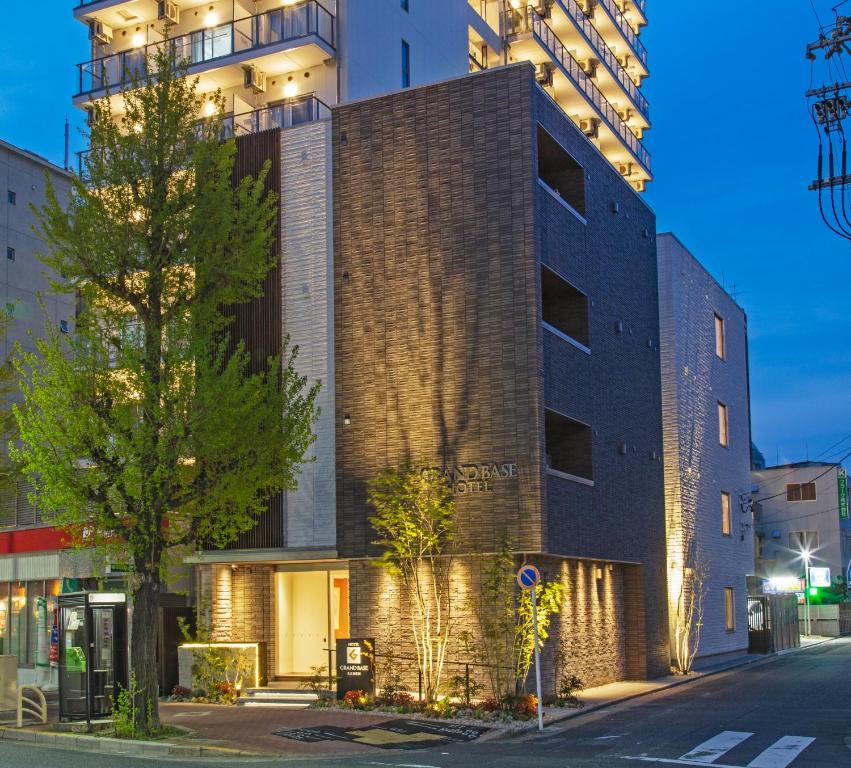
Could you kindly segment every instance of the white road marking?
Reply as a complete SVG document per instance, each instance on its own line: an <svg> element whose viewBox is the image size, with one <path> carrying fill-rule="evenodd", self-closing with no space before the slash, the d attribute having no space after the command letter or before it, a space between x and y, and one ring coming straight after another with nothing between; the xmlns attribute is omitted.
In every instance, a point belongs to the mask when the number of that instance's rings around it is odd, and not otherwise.
<svg viewBox="0 0 851 768"><path fill-rule="evenodd" d="M797 758L799 754L811 744L815 739L811 737L793 736L784 736L750 762L747 768L785 768Z"/></svg>
<svg viewBox="0 0 851 768"><path fill-rule="evenodd" d="M703 743L690 752L679 758L663 758L646 756L646 752L640 756L622 756L623 759L682 766L711 766L711 768L742 768L738 766L716 763L716 759L754 734L751 733L726 731ZM812 737L784 736L752 760L746 768L786 768L816 739Z"/></svg>
<svg viewBox="0 0 851 768"><path fill-rule="evenodd" d="M394 768L440 768L439 766L416 764L391 763L379 762L369 762L368 765L383 766L390 766Z"/></svg>
<svg viewBox="0 0 851 768"><path fill-rule="evenodd" d="M752 732L723 731L723 732L700 744L694 749L680 757L681 760L690 761L697 764L710 764L729 751L752 736Z"/></svg>

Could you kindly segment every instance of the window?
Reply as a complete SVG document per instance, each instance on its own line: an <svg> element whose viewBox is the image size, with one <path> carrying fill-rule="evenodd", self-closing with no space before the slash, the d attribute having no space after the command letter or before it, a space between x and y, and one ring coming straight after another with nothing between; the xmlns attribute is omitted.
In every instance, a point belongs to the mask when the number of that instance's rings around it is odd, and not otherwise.
<svg viewBox="0 0 851 768"><path fill-rule="evenodd" d="M69 325L67 320L60 320L60 332L66 334L69 332Z"/></svg>
<svg viewBox="0 0 851 768"><path fill-rule="evenodd" d="M409 0L400 0L401 4L401 8L406 12L409 12Z"/></svg>
<svg viewBox="0 0 851 768"><path fill-rule="evenodd" d="M728 410L726 405L718 401L719 440L720 444L723 446L729 446L728 421Z"/></svg>
<svg viewBox="0 0 851 768"><path fill-rule="evenodd" d="M807 531L791 531L789 534L789 548L794 552L807 552L811 553L818 549L818 544L819 540L818 531L809 530Z"/></svg>
<svg viewBox="0 0 851 768"><path fill-rule="evenodd" d="M14 262L16 259L16 251L14 247L7 246L6 251L7 260Z"/></svg>
<svg viewBox="0 0 851 768"><path fill-rule="evenodd" d="M572 286L551 270L542 265L541 270L542 313L543 322L565 335L575 340L585 347L589 347L589 329L588 300L587 296Z"/></svg>
<svg viewBox="0 0 851 768"><path fill-rule="evenodd" d="M724 587L725 621L725 629L728 631L735 631L735 609L733 587Z"/></svg>
<svg viewBox="0 0 851 768"><path fill-rule="evenodd" d="M411 86L410 67L410 46L408 42L402 39L402 87L407 88Z"/></svg>
<svg viewBox="0 0 851 768"><path fill-rule="evenodd" d="M11 606L9 628L9 654L17 656L20 664L25 662L26 642L26 582L13 582L11 586Z"/></svg>
<svg viewBox="0 0 851 768"><path fill-rule="evenodd" d="M726 355L725 340L725 320L717 314L714 315L715 331L715 348L716 356L721 359L725 359Z"/></svg>
<svg viewBox="0 0 851 768"><path fill-rule="evenodd" d="M593 480L592 465L592 434L591 427L550 410L545 410L545 437L547 466L554 470L589 480Z"/></svg>
<svg viewBox="0 0 851 768"><path fill-rule="evenodd" d="M9 204L12 205L16 205L16 192L11 190L8 190L7 195L7 199Z"/></svg>
<svg viewBox="0 0 851 768"><path fill-rule="evenodd" d="M584 191L584 169L561 146L558 142L539 126L537 132L538 154L538 172L539 180L551 191L584 218L586 209Z"/></svg>
<svg viewBox="0 0 851 768"><path fill-rule="evenodd" d="M786 498L787 502L816 501L816 486L814 481L808 483L794 483L786 485Z"/></svg>
<svg viewBox="0 0 851 768"><path fill-rule="evenodd" d="M731 515L730 494L727 492L722 492L721 495L722 530L722 534L726 536L731 536Z"/></svg>

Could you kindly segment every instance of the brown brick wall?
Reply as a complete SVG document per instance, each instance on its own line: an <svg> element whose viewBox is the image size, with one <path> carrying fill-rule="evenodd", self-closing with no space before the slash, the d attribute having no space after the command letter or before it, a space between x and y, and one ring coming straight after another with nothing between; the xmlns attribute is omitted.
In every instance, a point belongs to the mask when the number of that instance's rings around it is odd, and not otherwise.
<svg viewBox="0 0 851 768"><path fill-rule="evenodd" d="M335 276L335 331L337 410L338 548L343 558L373 554L364 483L384 468L408 462L437 466L485 462L517 462L519 477L495 481L490 492L457 497L462 537L468 547L493 548L500 530L509 530L518 548L541 548L540 387L534 304L538 288L532 228L532 147L529 141L531 93L518 69L506 69L485 77L466 78L334 109L333 133Z"/></svg>

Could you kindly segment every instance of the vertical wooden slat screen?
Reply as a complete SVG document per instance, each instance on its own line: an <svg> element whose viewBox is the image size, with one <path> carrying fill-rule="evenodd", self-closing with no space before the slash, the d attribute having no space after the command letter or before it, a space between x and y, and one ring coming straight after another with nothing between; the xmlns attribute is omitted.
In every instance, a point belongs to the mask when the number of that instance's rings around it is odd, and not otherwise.
<svg viewBox="0 0 851 768"><path fill-rule="evenodd" d="M267 276L262 296L248 303L234 308L234 322L231 332L232 345L242 340L251 356L251 367L253 372L261 371L269 357L280 353L283 341L282 318L281 266L280 262L281 246L280 218L276 222L274 248L279 257L277 264ZM233 173L234 185L249 175L256 178L268 160L271 165L265 183L266 191L273 191L280 197L281 187L280 151L281 145L280 129L275 129L236 138L237 150ZM226 549L265 549L285 546L285 502L282 493L270 498L268 511L263 514L253 528L240 535Z"/></svg>

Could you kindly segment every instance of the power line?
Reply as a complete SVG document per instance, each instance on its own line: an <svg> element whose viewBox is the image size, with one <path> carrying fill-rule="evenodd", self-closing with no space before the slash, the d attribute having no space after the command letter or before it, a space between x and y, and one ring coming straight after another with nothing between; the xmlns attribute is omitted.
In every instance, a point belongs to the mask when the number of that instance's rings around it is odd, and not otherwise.
<svg viewBox="0 0 851 768"><path fill-rule="evenodd" d="M834 469L846 459L851 455L851 451L847 451L840 460L834 463L821 473L807 482L813 483ZM755 503L759 503L765 501L784 495L786 492L785 490L770 496L759 498L754 500ZM787 473L787 476L797 470L797 468Z"/></svg>

